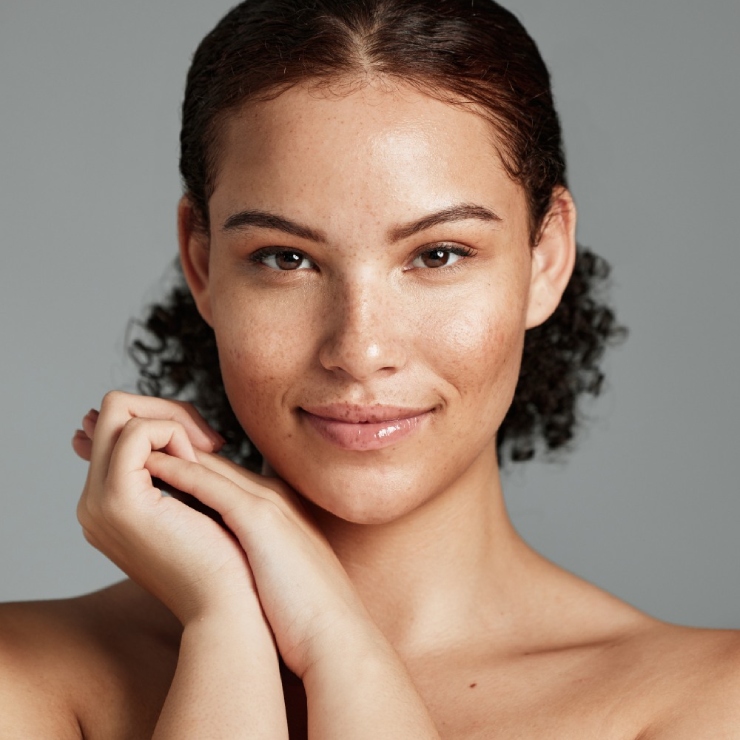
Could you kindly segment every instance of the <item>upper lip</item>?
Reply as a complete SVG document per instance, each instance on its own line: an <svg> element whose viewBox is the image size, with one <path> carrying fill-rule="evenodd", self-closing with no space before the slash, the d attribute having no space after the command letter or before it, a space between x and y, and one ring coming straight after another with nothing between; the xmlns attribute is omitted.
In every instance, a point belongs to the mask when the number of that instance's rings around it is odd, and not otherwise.
<svg viewBox="0 0 740 740"><path fill-rule="evenodd" d="M342 403L333 403L314 406L301 406L302 410L308 413L325 419L347 423L374 423L394 421L416 417L431 410L429 406L416 408L378 404L366 405L357 405Z"/></svg>

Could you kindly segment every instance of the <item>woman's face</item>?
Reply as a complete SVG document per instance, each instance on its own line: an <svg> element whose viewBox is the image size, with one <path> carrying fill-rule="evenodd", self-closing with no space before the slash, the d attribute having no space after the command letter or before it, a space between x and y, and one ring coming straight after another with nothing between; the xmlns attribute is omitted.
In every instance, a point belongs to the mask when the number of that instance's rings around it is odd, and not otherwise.
<svg viewBox="0 0 740 740"><path fill-rule="evenodd" d="M507 176L496 153L491 126L482 117L408 89L370 84L350 93L298 86L269 102L249 105L223 126L215 186L209 205L211 228L208 243L186 230L181 234L188 277L202 314L215 330L224 381L231 404L245 431L278 475L317 505L343 519L363 523L387 522L427 503L460 482L489 476L495 465L495 435L512 398L518 374L525 328L551 311L536 285L537 265L529 246L528 215L523 190Z"/></svg>

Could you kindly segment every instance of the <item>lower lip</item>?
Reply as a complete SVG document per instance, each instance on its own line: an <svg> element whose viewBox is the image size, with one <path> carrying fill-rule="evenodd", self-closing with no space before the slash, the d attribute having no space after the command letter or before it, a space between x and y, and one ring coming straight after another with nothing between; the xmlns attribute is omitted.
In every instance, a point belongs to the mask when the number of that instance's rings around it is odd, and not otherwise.
<svg viewBox="0 0 740 740"><path fill-rule="evenodd" d="M316 431L325 439L337 446L346 450L359 451L377 450L392 446L411 435L430 414L430 411L413 417L402 419L368 423L350 423L322 417L303 411L302 414Z"/></svg>

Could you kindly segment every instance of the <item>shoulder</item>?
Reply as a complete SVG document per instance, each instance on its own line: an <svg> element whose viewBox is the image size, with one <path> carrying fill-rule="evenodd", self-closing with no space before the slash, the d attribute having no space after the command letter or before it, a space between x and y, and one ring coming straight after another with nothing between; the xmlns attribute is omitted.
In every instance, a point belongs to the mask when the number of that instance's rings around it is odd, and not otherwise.
<svg viewBox="0 0 740 740"><path fill-rule="evenodd" d="M120 735L112 727L117 723L131 724L125 718L133 703L140 708L143 722L149 716L156 717L171 680L177 653L177 633L162 615L130 586L122 584L96 593L72 599L0 605L0 737L32 737L81 738L83 726L87 737ZM88 726L107 727L111 734L87 731Z"/></svg>
<svg viewBox="0 0 740 740"><path fill-rule="evenodd" d="M587 585L581 587L558 622L566 625L564 636L556 643L567 649L560 651L562 660L553 664L559 669L566 669L560 706L563 714L575 715L582 726L584 717L589 716L602 723L608 720L612 735L600 724L592 736L638 738L642 740L675 740L705 738L740 739L740 631L689 628L660 621L640 612L613 597Z"/></svg>
<svg viewBox="0 0 740 740"><path fill-rule="evenodd" d="M729 739L740 738L740 632L731 630L714 630L683 627L662 623L653 623L650 627L632 636L625 644L625 655L634 667L636 683L640 690L645 707L645 728L639 740L680 740L684 738L720 737Z"/></svg>
<svg viewBox="0 0 740 740"><path fill-rule="evenodd" d="M79 738L81 734L69 689L76 672L80 672L85 662L84 655L89 651L79 631L71 627L67 606L62 602L31 602L0 605L0 737L40 737Z"/></svg>

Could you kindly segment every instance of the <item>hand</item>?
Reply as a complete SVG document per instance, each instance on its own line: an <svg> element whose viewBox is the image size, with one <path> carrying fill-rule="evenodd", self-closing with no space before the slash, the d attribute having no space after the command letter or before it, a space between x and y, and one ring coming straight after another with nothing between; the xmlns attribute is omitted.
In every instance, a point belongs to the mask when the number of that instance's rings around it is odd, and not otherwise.
<svg viewBox="0 0 740 740"><path fill-rule="evenodd" d="M387 736L440 740L434 723L401 659L372 620L327 540L307 515L297 495L281 480L252 474L215 455L196 453L197 463L154 452L147 469L218 511L245 549L255 580L259 598L281 655L289 669L301 678L306 691L310 732L319 737L368 737Z"/></svg>
<svg viewBox="0 0 740 740"><path fill-rule="evenodd" d="M379 633L329 543L308 515L295 492L281 479L254 474L218 456L201 451L195 453L196 461L166 452L153 452L146 466L149 472L191 495L220 513L226 526L234 533L246 553L255 581L260 603L274 634L282 658L293 673L301 677L320 659L349 641L362 642L369 636L374 645Z"/></svg>
<svg viewBox="0 0 740 740"><path fill-rule="evenodd" d="M98 420L88 414L73 444L79 455L91 458L90 474L80 504L80 517L89 539L169 607L190 628L184 631L185 646L168 703L164 736L171 737L171 727L192 726L193 697L208 697L207 706L219 705L237 687L235 702L224 704L223 715L246 707L239 689L257 682L284 712L272 636L287 666L304 681L313 728L320 736L348 736L375 736L381 706L380 728L391 726L404 737L439 738L433 723L402 662L372 620L326 538L308 516L295 492L279 479L255 475L212 453L216 447L201 418L189 407L159 400L114 394L106 397ZM218 512L238 542L216 523L172 498L163 498L152 485L152 476L163 480ZM240 607L248 591L263 621L263 640L244 642ZM270 738L283 731L284 716L280 714L277 729L270 728ZM355 681L357 670L364 673L361 685ZM226 608L227 623L219 618ZM276 669L270 672L271 655Z"/></svg>
<svg viewBox="0 0 740 740"><path fill-rule="evenodd" d="M245 605L259 608L254 582L243 549L230 533L214 521L171 497L166 497L153 485L148 466L154 450L163 450L171 459L181 458L195 464L200 454L218 449L223 442L190 405L114 392L104 398L99 415L93 411L83 419L83 429L76 433L73 446L78 455L90 461L87 479L78 507L78 516L86 538L130 576L163 602L184 624L214 610L244 611Z"/></svg>

